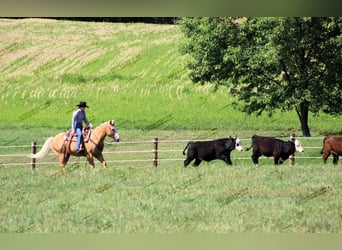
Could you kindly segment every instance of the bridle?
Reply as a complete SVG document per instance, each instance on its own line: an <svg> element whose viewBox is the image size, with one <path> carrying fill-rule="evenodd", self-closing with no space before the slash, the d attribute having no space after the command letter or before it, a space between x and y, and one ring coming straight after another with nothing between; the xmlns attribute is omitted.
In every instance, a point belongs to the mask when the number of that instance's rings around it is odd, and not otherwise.
<svg viewBox="0 0 342 250"><path fill-rule="evenodd" d="M109 136L114 140L112 141L118 142L120 140L120 136L119 136L117 127L114 125L114 121L112 120L108 122L109 130L110 128L111 134ZM91 138L90 137L90 142L91 142L97 147L98 147L98 143L97 143ZM115 134L116 135L117 133L118 137L116 138Z"/></svg>
<svg viewBox="0 0 342 250"><path fill-rule="evenodd" d="M118 131L118 128L114 125L114 121L112 119L109 123L111 131L111 138L116 142L117 142L121 139L120 138ZM116 136L117 134L117 138Z"/></svg>
<svg viewBox="0 0 342 250"><path fill-rule="evenodd" d="M111 138L115 139L115 133L117 133L117 131L118 131L116 126L110 125L111 126L110 130L111 128Z"/></svg>

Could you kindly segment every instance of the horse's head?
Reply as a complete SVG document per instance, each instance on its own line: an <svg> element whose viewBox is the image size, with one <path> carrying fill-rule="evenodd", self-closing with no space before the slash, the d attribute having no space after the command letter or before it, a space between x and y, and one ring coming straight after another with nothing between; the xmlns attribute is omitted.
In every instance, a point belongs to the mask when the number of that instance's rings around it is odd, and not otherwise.
<svg viewBox="0 0 342 250"><path fill-rule="evenodd" d="M109 121L110 128L110 132L107 135L112 137L115 142L119 142L120 140L120 135L119 135L117 127L116 128L114 120L110 120L112 121Z"/></svg>

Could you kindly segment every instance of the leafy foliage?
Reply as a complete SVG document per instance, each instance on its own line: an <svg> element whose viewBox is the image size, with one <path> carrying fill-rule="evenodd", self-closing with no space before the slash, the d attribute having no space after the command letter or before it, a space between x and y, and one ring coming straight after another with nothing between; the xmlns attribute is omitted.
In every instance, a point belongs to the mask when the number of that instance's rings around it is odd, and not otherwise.
<svg viewBox="0 0 342 250"><path fill-rule="evenodd" d="M308 112L318 113L320 111L330 114L337 115L341 113L342 89L341 83L342 79L342 52L341 48L342 42L341 30L342 26L342 18L310 18L191 18L183 19L181 23L183 32L187 38L183 48L183 53L191 54L192 58L187 67L191 70L190 77L192 81L201 83L210 82L229 87L231 93L237 96L243 103L241 109L248 114L255 113L259 115L265 111L272 115L277 108L286 111L295 108L301 123L303 136L310 136L310 131L308 125Z"/></svg>

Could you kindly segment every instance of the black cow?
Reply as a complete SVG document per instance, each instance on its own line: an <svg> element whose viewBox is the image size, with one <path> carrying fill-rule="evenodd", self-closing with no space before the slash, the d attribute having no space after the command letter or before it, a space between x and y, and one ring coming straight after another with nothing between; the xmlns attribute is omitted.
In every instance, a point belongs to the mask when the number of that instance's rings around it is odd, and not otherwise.
<svg viewBox="0 0 342 250"><path fill-rule="evenodd" d="M251 147L246 149L247 151L253 148L252 160L257 167L258 163L258 158L263 155L267 157L274 157L274 165L282 164L285 160L289 158L289 156L294 154L296 151L303 152L303 148L301 147L299 142L287 141L287 142L271 137L266 137L254 135L252 137L252 143Z"/></svg>
<svg viewBox="0 0 342 250"><path fill-rule="evenodd" d="M185 151L187 148L187 157L184 162L184 167L187 167L191 161L195 159L194 166L198 166L201 162L203 160L208 162L212 160L219 159L224 161L228 165L232 165L232 162L230 156L231 151L235 149L242 151L242 147L240 143L240 139L236 137L237 138L228 137L230 138L224 138L215 140L207 141L194 141L196 142L191 141L187 144L183 151L183 155L185 155Z"/></svg>

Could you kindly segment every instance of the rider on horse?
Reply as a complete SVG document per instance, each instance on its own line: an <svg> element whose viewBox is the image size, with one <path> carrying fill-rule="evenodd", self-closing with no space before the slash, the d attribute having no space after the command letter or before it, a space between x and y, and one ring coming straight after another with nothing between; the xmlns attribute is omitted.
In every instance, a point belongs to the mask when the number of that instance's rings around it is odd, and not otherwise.
<svg viewBox="0 0 342 250"><path fill-rule="evenodd" d="M88 126L91 126L86 116L85 109L85 108L89 108L86 103L87 102L81 102L77 105L78 107L79 108L75 111L74 111L72 119L72 131L77 134L77 144L76 149L78 154L80 152L80 148L82 136L83 122Z"/></svg>

